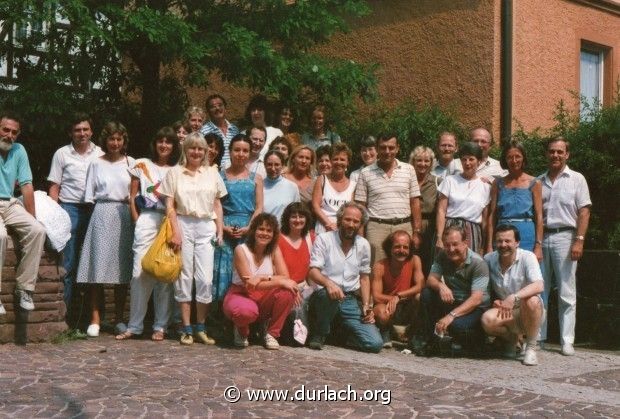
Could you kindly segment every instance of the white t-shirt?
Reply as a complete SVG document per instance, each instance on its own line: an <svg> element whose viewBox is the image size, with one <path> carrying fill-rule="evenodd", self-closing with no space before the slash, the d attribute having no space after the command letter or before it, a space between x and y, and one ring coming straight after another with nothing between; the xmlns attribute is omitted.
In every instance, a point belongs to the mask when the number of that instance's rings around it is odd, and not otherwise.
<svg viewBox="0 0 620 419"><path fill-rule="evenodd" d="M133 168L129 169L130 175L139 179L140 181L140 194L147 203L147 207L151 209L165 210L165 200L160 197L159 189L163 180L168 172L171 168L171 166L159 166L154 163L148 158L142 158L136 160Z"/></svg>
<svg viewBox="0 0 620 419"><path fill-rule="evenodd" d="M88 167L91 162L104 154L100 148L91 142L86 153L81 155L74 148L73 144L69 144L58 149L54 154L52 161L49 175L47 180L60 185L59 201L67 203L84 203L84 198L86 178Z"/></svg>
<svg viewBox="0 0 620 419"><path fill-rule="evenodd" d="M494 292L502 300L515 293L532 283L543 280L540 265L534 253L523 249L517 248L515 262L502 274L498 251L495 251L484 256L484 259L489 266L490 280Z"/></svg>
<svg viewBox="0 0 620 419"><path fill-rule="evenodd" d="M101 158L92 161L88 168L85 187L85 196L84 201L92 203L99 200L106 201L112 201L127 202L129 197L130 183L131 179L128 170L134 166L135 160L131 157L126 156L113 163L105 159Z"/></svg>
<svg viewBox="0 0 620 419"><path fill-rule="evenodd" d="M448 218L460 218L475 223L481 223L482 219L482 212L490 201L490 195L491 185L483 181L479 177L468 181L459 174L448 176L439 186L437 191L448 198L447 215Z"/></svg>

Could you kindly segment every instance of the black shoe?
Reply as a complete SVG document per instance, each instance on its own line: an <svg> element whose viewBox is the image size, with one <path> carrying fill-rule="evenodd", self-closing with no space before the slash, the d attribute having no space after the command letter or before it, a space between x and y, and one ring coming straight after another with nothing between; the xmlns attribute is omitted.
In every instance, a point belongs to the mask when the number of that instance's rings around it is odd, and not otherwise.
<svg viewBox="0 0 620 419"><path fill-rule="evenodd" d="M325 336L319 335L313 335L309 342L308 343L308 347L311 349L317 350L321 350L325 342Z"/></svg>
<svg viewBox="0 0 620 419"><path fill-rule="evenodd" d="M411 338L409 345L413 353L417 355L423 355L424 350L427 344L427 338L423 336L417 335L416 335Z"/></svg>

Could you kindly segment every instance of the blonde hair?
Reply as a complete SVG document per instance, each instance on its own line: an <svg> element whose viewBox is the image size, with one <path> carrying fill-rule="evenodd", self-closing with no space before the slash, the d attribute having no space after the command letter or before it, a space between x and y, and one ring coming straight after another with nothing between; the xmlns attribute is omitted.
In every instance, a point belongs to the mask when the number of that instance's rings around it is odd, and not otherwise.
<svg viewBox="0 0 620 419"><path fill-rule="evenodd" d="M184 141L182 145L183 147L183 151L179 160L179 165L184 166L187 164L187 159L186 155L189 149L195 147L201 148L205 150L205 154L203 159L201 165L206 167L209 166L207 155L207 143L203 136L198 132L192 132L186 136Z"/></svg>
<svg viewBox="0 0 620 419"><path fill-rule="evenodd" d="M421 156L423 155L427 155L431 160L431 166L434 164L435 160L435 155L432 149L428 147L424 146L418 146L414 148L414 149L410 154L409 159L409 163L413 166L416 158Z"/></svg>
<svg viewBox="0 0 620 419"><path fill-rule="evenodd" d="M315 161L315 154L314 150L310 147L306 145L300 145L295 147L289 157L288 164L288 173L293 173L294 165L294 161L297 154L303 150L308 150L311 154L311 159L310 164L307 171L307 176L312 177L312 171L314 167Z"/></svg>
<svg viewBox="0 0 620 419"><path fill-rule="evenodd" d="M198 106L190 106L186 111L184 117L185 117L185 121L189 121L190 117L195 114L198 114L202 116L203 122L206 118L206 113L204 109Z"/></svg>

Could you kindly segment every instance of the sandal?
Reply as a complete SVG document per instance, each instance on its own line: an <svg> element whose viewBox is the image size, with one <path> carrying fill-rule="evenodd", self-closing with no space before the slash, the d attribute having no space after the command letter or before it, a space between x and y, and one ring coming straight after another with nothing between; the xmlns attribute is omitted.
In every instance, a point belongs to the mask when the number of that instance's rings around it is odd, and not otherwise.
<svg viewBox="0 0 620 419"><path fill-rule="evenodd" d="M120 341L121 340L131 339L134 336L133 333L129 332L130 331L126 331L124 332L119 334L115 336L115 339Z"/></svg>
<svg viewBox="0 0 620 419"><path fill-rule="evenodd" d="M151 337L151 340L154 341L163 341L165 337L165 335L163 331L159 330L158 331L154 331Z"/></svg>

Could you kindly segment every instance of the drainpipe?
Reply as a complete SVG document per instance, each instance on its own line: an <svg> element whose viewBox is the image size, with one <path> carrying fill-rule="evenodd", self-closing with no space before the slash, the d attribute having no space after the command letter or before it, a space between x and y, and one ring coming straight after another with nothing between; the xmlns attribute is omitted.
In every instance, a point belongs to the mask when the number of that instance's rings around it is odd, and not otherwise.
<svg viewBox="0 0 620 419"><path fill-rule="evenodd" d="M513 40L513 0L503 0L501 3L501 41L500 74L500 142L503 142L511 137L512 133L512 66L513 50L512 46Z"/></svg>

